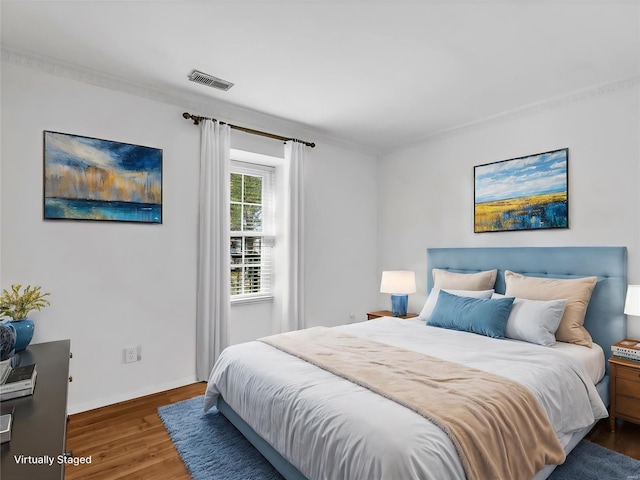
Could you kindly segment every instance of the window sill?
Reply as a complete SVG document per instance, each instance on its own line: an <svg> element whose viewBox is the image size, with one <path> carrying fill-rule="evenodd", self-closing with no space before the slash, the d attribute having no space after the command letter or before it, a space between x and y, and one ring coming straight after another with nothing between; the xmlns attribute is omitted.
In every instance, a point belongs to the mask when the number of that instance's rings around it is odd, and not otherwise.
<svg viewBox="0 0 640 480"><path fill-rule="evenodd" d="M273 295L255 295L257 296L252 296L237 298L232 297L230 301L232 306L256 303L272 302L274 299Z"/></svg>

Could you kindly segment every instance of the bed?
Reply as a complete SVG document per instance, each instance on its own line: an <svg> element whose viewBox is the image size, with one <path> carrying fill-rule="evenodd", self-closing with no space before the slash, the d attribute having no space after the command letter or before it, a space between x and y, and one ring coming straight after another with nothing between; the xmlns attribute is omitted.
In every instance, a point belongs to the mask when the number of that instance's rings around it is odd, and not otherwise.
<svg viewBox="0 0 640 480"><path fill-rule="evenodd" d="M249 342L226 349L213 369L205 396L205 410L216 406L287 479L357 478L465 478L465 470L448 436L434 423L388 398L262 342ZM332 330L423 353L513 379L533 391L545 409L564 451L569 453L600 418L605 418L609 391L606 359L611 355L610 346L625 335L624 298L626 287L627 256L625 247L513 247L509 248L433 248L427 250L428 291L433 287L432 269L464 274L496 269L495 292L505 293L505 274L508 270L531 277L571 279L593 276L598 277L587 308L584 325L598 346L588 350L601 357L601 373L590 373L588 367L551 348L470 334L463 338L450 330L425 326L423 321L386 318L338 327ZM527 357L535 358L538 369L551 377L539 377L520 367ZM582 399L568 398L559 388L566 382L575 382L568 390L585 390ZM535 474L536 480L546 478L556 466L548 465ZM570 370L576 373L571 381L559 376ZM586 349L572 344L574 350ZM458 344L457 350L447 343Z"/></svg>

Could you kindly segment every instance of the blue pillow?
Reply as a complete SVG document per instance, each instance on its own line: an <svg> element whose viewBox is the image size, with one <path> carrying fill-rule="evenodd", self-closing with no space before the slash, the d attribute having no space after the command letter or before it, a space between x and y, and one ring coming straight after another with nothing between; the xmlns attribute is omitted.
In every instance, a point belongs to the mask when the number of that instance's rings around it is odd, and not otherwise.
<svg viewBox="0 0 640 480"><path fill-rule="evenodd" d="M505 330L514 299L512 296L498 299L480 299L468 297L460 297L441 290L436 304L427 325L469 332L501 339L505 338Z"/></svg>

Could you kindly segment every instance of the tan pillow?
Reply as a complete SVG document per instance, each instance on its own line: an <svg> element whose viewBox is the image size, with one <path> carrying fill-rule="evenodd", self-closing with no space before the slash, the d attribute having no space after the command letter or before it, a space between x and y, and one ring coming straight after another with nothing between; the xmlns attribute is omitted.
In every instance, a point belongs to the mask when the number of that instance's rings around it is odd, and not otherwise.
<svg viewBox="0 0 640 480"><path fill-rule="evenodd" d="M434 283L433 288L444 289L471 290L476 291L493 289L496 280L497 270L492 270L469 274L463 273L456 273L434 268L432 272Z"/></svg>
<svg viewBox="0 0 640 480"><path fill-rule="evenodd" d="M504 295L533 300L547 300L566 299L567 303L559 327L555 334L557 341L572 343L589 347L592 347L592 339L589 333L583 326L586 310L598 277L587 277L575 279L563 279L528 277L506 270L505 274L506 290Z"/></svg>

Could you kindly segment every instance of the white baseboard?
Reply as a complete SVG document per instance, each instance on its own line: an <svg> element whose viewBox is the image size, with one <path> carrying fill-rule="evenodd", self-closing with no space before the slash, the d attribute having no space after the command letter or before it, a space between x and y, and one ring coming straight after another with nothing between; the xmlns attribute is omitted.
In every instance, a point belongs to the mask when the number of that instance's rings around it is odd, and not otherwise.
<svg viewBox="0 0 640 480"><path fill-rule="evenodd" d="M195 375L157 385L148 386L142 389L134 391L97 399L86 402L72 404L68 405L68 413L69 415L86 411L125 401L148 395L157 393L195 383L198 381Z"/></svg>

